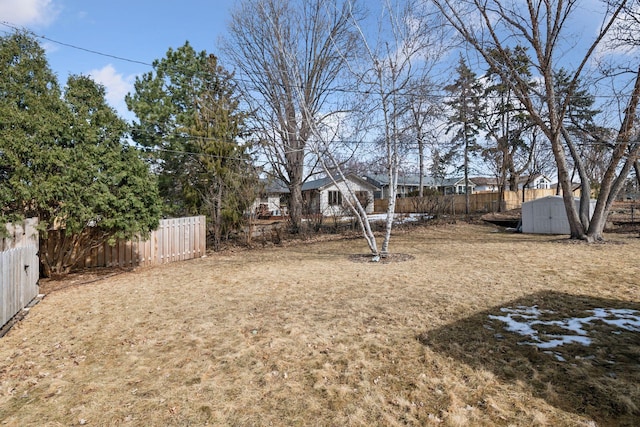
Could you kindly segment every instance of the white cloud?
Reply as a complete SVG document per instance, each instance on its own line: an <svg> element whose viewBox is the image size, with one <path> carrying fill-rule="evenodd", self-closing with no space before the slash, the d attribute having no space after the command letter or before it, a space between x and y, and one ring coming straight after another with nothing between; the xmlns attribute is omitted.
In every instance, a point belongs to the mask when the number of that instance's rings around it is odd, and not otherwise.
<svg viewBox="0 0 640 427"><path fill-rule="evenodd" d="M125 76L117 71L110 63L101 69L95 69L88 72L88 75L95 81L103 85L106 90L106 100L112 107L116 109L119 115L124 118L129 118L131 114L128 110L124 99L127 94L133 90L133 84L135 80L135 75Z"/></svg>
<svg viewBox="0 0 640 427"><path fill-rule="evenodd" d="M0 0L0 19L19 26L35 25L46 26L55 20L60 10L53 0Z"/></svg>

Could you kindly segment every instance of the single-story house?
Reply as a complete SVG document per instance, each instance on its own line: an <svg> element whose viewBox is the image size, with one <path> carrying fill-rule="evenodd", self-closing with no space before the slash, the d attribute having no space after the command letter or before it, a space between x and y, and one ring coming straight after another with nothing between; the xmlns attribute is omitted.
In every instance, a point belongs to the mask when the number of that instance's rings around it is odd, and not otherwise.
<svg viewBox="0 0 640 427"><path fill-rule="evenodd" d="M547 176L540 174L535 174L531 175L520 176L517 182L518 190L522 190L526 186L527 189L552 189L552 183ZM473 177L471 179L475 185L474 192L495 192L499 191L499 180L495 177ZM505 190L509 190L507 182Z"/></svg>
<svg viewBox="0 0 640 427"><path fill-rule="evenodd" d="M423 189L434 189L445 195L458 194L465 194L464 178L458 178L438 179L428 176L423 176ZM397 197L401 198L416 194L419 190L419 174L402 174L398 176ZM363 178L381 189L375 193L375 199L388 199L389 195L389 182L388 175L384 174L375 174L371 175L365 175ZM469 185L472 194L475 192L475 182L470 178Z"/></svg>
<svg viewBox="0 0 640 427"><path fill-rule="evenodd" d="M466 194L465 187L465 182L464 178L449 178L440 181L438 187L437 187L440 192L445 195L462 194ZM472 194L476 192L476 185L472 178L468 179L469 194Z"/></svg>
<svg viewBox="0 0 640 427"><path fill-rule="evenodd" d="M499 190L498 179L494 177L473 177L471 179L475 185L475 192L498 192Z"/></svg>
<svg viewBox="0 0 640 427"><path fill-rule="evenodd" d="M346 181L339 178L335 179L335 183L330 177L326 177L310 181L305 182L302 187L302 193L305 206L308 213L319 214L326 216L337 216L348 213L348 205L343 199L343 194L347 194L347 187L352 191L365 209L368 214L374 212L374 192L379 191L379 188L354 174L349 174L345 176Z"/></svg>
<svg viewBox="0 0 640 427"><path fill-rule="evenodd" d="M339 178L336 179L338 185L336 186L331 178L327 177L305 182L302 186L302 194L305 207L305 213L316 214L321 213L326 216L342 215L347 212L348 206L344 200L342 190L346 190L347 184L368 213L372 213L374 209L374 192L379 191L378 187L353 174L346 175L347 183ZM255 201L251 211L260 216L287 216L287 203L290 192L288 187L281 181L273 179L267 181L263 181L264 189L259 199Z"/></svg>
<svg viewBox="0 0 640 427"><path fill-rule="evenodd" d="M274 179L269 179L267 180L262 180L262 184L264 187L259 197L253 204L251 211L260 217L284 216L287 215L287 199L289 192L288 188L280 180Z"/></svg>
<svg viewBox="0 0 640 427"><path fill-rule="evenodd" d="M418 193L420 186L420 174L401 174L398 176L397 197L400 198L408 197L417 193ZM375 199L388 199L389 195L389 180L387 174L371 174L363 176L363 179L379 188L374 195ZM438 184L434 178L429 176L423 176L423 190L434 189L438 189Z"/></svg>

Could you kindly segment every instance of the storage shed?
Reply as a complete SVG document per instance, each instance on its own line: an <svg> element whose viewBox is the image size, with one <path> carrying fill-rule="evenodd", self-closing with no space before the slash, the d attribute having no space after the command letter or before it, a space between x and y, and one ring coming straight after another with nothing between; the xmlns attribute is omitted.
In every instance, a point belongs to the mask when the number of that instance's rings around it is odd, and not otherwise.
<svg viewBox="0 0 640 427"><path fill-rule="evenodd" d="M570 228L562 196L550 196L526 202L522 204L522 232L536 234L570 234ZM590 216L592 215L595 207L595 200L591 200L590 207ZM579 209L580 199L574 197L574 202L577 209Z"/></svg>

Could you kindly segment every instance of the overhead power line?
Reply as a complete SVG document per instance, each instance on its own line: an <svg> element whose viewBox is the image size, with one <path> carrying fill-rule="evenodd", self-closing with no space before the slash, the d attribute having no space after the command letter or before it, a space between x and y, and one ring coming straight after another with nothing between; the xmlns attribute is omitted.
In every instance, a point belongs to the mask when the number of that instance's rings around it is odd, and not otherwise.
<svg viewBox="0 0 640 427"><path fill-rule="evenodd" d="M155 64L144 61L135 59L127 58L123 56L107 53L98 50L87 48L70 43L59 41L33 31L25 27L21 27L7 21L0 21L0 25L7 27L15 31L23 31L37 38L44 40L63 46L78 50L92 54L130 63L138 64L153 68ZM366 95L374 95L378 92L366 89L348 88L338 88L331 89L334 92L348 93ZM452 96L447 93L439 93L433 92L424 94L425 98L442 99L450 98ZM609 95L593 95L594 98L601 99L617 99L618 95L613 94ZM246 84L254 83L245 78L241 78L234 76L233 81ZM413 90L399 91L399 95L409 96L413 96ZM483 94L481 98L497 99L501 99L500 95L490 96ZM303 90L305 86L296 86L295 89Z"/></svg>
<svg viewBox="0 0 640 427"><path fill-rule="evenodd" d="M10 28L16 31L24 31L33 36L56 44L97 55L132 63L135 63L151 67L153 67L153 64L146 62L123 57L121 56L110 54L91 49L86 48L52 39L48 37L34 32L26 28L21 28L16 25L10 23L6 21L1 21L0 24Z"/></svg>

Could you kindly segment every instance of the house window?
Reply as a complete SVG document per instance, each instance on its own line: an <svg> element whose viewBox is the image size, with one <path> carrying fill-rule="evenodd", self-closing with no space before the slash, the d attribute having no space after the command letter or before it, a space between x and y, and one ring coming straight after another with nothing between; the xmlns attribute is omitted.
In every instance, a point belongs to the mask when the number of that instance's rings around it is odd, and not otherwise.
<svg viewBox="0 0 640 427"><path fill-rule="evenodd" d="M342 194L338 191L329 191L328 194L328 202L329 206L337 206L342 205Z"/></svg>

